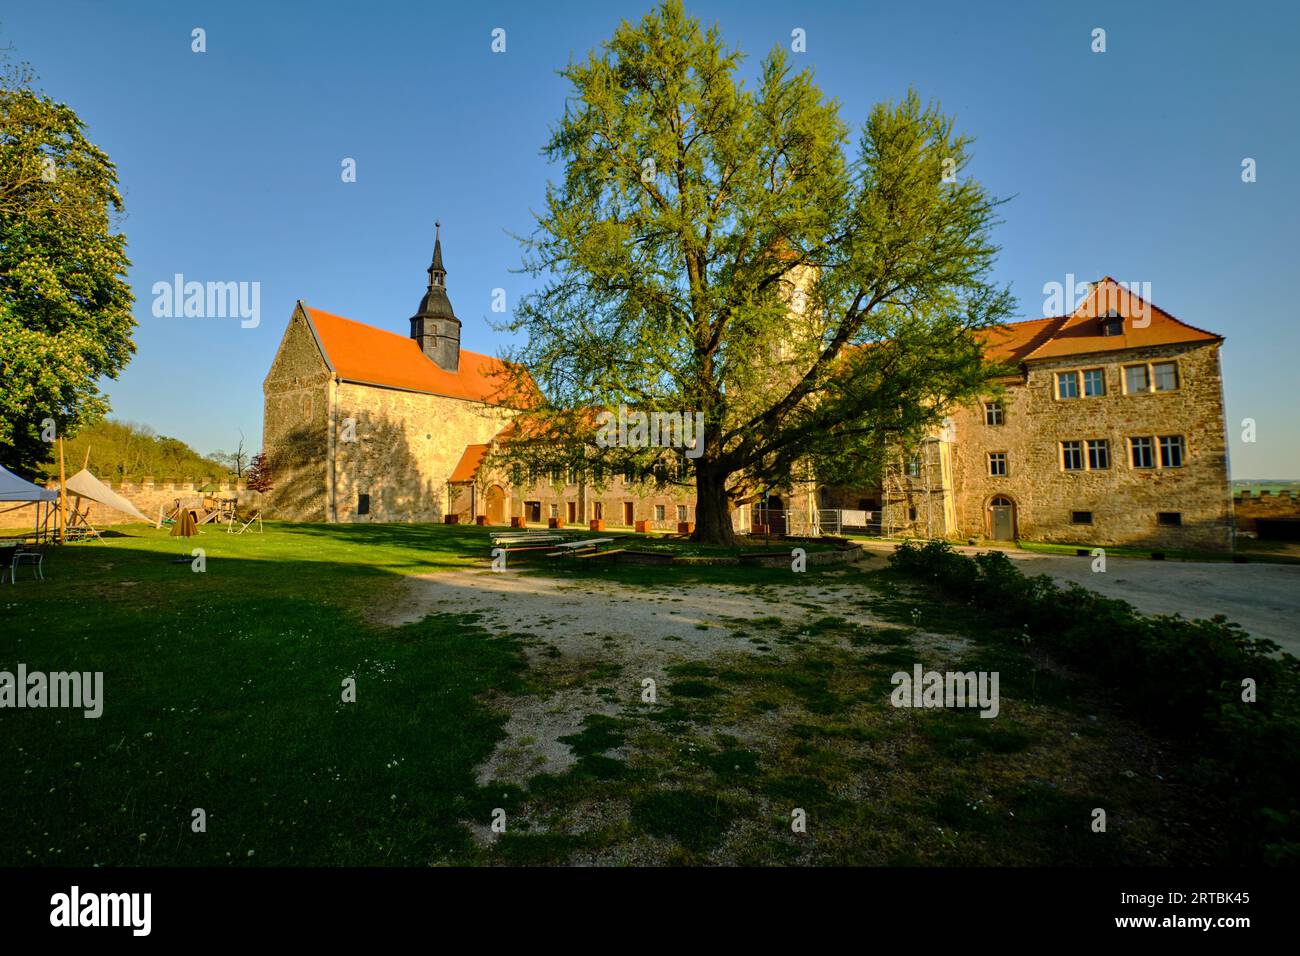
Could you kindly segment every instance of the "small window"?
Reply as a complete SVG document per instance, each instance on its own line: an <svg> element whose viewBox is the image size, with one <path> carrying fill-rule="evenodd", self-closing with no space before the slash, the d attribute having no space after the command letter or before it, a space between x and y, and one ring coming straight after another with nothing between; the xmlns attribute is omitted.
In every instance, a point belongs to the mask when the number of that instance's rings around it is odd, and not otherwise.
<svg viewBox="0 0 1300 956"><path fill-rule="evenodd" d="M1079 379L1078 372L1060 372L1056 373L1057 391L1057 398L1062 399L1074 399L1079 397Z"/></svg>
<svg viewBox="0 0 1300 956"><path fill-rule="evenodd" d="M1153 440L1148 437L1129 438L1132 468L1145 469L1154 468L1154 461Z"/></svg>
<svg viewBox="0 0 1300 956"><path fill-rule="evenodd" d="M1007 454L1004 452L990 452L988 455L988 460L989 476L1002 477L1007 476Z"/></svg>
<svg viewBox="0 0 1300 956"><path fill-rule="evenodd" d="M623 480L625 484L632 484L635 480L635 474L633 469L629 467L623 471Z"/></svg>
<svg viewBox="0 0 1300 956"><path fill-rule="evenodd" d="M1125 392L1129 394L1144 393L1149 391L1148 368L1144 365L1128 366L1124 368L1125 384Z"/></svg>
<svg viewBox="0 0 1300 956"><path fill-rule="evenodd" d="M1123 334L1123 318L1113 310L1103 317L1101 324L1102 335L1105 337L1111 337Z"/></svg>
<svg viewBox="0 0 1300 956"><path fill-rule="evenodd" d="M921 459L918 457L910 457L906 463L906 475L909 477L919 477L921 473Z"/></svg>
<svg viewBox="0 0 1300 956"><path fill-rule="evenodd" d="M1089 397L1097 397L1106 395L1105 377L1104 369L1091 369L1083 371L1084 396Z"/></svg>
<svg viewBox="0 0 1300 956"><path fill-rule="evenodd" d="M1071 514L1071 523L1081 525L1091 525L1093 522L1093 513L1090 511L1073 511Z"/></svg>
<svg viewBox="0 0 1300 956"><path fill-rule="evenodd" d="M550 503L549 508L549 513L548 517L553 518L558 518L558 503Z"/></svg>
<svg viewBox="0 0 1300 956"><path fill-rule="evenodd" d="M603 520L603 502L593 502L593 518L597 520Z"/></svg>
<svg viewBox="0 0 1300 956"><path fill-rule="evenodd" d="M558 467L551 468L550 474L551 482L558 485L561 481L562 475L562 470Z"/></svg>
<svg viewBox="0 0 1300 956"><path fill-rule="evenodd" d="M1182 526L1182 521L1181 512L1157 512L1157 518L1158 524L1164 526Z"/></svg>
<svg viewBox="0 0 1300 956"><path fill-rule="evenodd" d="M1082 441L1064 441L1060 443L1061 449L1061 465L1064 470L1083 470L1084 464Z"/></svg>
<svg viewBox="0 0 1300 956"><path fill-rule="evenodd" d="M677 520L680 522L686 522L688 519L688 507L685 505L677 505Z"/></svg>
<svg viewBox="0 0 1300 956"><path fill-rule="evenodd" d="M1160 392L1177 390L1179 386L1178 366L1173 362L1164 362L1162 363L1155 363L1152 367L1154 390Z"/></svg>
<svg viewBox="0 0 1300 956"><path fill-rule="evenodd" d="M567 485L574 485L578 484L578 470L575 468L569 468L567 474Z"/></svg>
<svg viewBox="0 0 1300 956"><path fill-rule="evenodd" d="M908 512L908 518L909 522L914 522L917 520L918 514L917 508L913 507L909 507Z"/></svg>
<svg viewBox="0 0 1300 956"><path fill-rule="evenodd" d="M358 515L368 515L370 508L370 497L368 493L358 493L357 512Z"/></svg>
<svg viewBox="0 0 1300 956"><path fill-rule="evenodd" d="M1088 467L1092 470L1101 470L1110 468L1110 461L1108 440L1087 440Z"/></svg>
<svg viewBox="0 0 1300 956"><path fill-rule="evenodd" d="M661 521L665 520L665 506L661 505L656 505L654 508L654 519L657 521Z"/></svg>
<svg viewBox="0 0 1300 956"><path fill-rule="evenodd" d="M1183 466L1185 459L1185 445L1183 436L1161 436L1159 440L1160 446L1160 452L1161 466L1165 468L1177 468Z"/></svg>
<svg viewBox="0 0 1300 956"><path fill-rule="evenodd" d="M993 426L1000 426L1004 424L1004 409L1001 401L984 402L985 419L986 425Z"/></svg>

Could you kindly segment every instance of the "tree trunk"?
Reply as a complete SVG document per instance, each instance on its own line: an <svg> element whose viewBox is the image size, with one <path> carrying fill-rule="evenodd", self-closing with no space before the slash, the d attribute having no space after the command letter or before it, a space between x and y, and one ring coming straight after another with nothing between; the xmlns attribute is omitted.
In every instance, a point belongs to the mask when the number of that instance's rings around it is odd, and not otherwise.
<svg viewBox="0 0 1300 956"><path fill-rule="evenodd" d="M694 542L716 545L734 546L738 544L732 524L730 504L726 494L726 474L706 466L697 469L697 496L695 529L691 537Z"/></svg>

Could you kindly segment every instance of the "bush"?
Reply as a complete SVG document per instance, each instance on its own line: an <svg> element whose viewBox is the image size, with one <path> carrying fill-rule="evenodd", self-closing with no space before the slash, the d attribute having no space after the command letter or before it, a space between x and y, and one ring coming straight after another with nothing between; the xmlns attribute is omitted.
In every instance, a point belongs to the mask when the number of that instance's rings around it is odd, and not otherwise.
<svg viewBox="0 0 1300 956"><path fill-rule="evenodd" d="M1002 552L988 552L968 559L954 552L946 542L932 541L922 545L903 543L889 560L896 570L933 583L954 597L984 609L995 620L1027 635L1039 647L1109 685L1135 716L1169 736L1192 740L1238 781L1235 794L1244 800L1248 818L1267 848L1263 856L1273 863L1296 859L1300 833L1300 801L1294 783L1300 776L1300 662L1271 641L1254 639L1220 615L1207 620L1189 620L1177 615L1144 616L1125 601L1107 598L1074 583L1062 588L1046 575L1025 577ZM1256 702L1242 701L1243 683L1248 678L1256 683Z"/></svg>

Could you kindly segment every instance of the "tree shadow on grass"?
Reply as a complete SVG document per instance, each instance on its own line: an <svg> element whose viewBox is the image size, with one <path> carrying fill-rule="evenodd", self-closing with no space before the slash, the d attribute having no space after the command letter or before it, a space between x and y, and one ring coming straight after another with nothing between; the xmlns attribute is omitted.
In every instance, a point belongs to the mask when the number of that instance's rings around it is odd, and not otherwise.
<svg viewBox="0 0 1300 956"><path fill-rule="evenodd" d="M47 562L47 580L4 593L0 670L103 672L103 716L87 720L79 709L8 710L0 743L0 785L8 823L0 832L0 865L368 865L474 861L477 853L461 821L474 791L474 770L500 739L503 718L482 702L488 693L517 691L524 662L513 639L479 627L472 615L435 615L401 628L381 629L366 624L362 612L402 578L382 566L346 560L358 547L346 541L325 559L301 560L270 537L207 535L181 542L150 530L99 546L56 549ZM171 562L180 546L209 544L204 573ZM193 831L196 808L206 815L206 833ZM380 551L411 547L397 534ZM355 681L355 702L343 699L347 680Z"/></svg>

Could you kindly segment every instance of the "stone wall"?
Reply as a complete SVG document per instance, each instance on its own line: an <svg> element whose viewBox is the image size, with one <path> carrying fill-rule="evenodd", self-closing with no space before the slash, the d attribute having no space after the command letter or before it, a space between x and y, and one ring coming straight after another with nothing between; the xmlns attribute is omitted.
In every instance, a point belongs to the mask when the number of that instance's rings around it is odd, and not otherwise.
<svg viewBox="0 0 1300 956"><path fill-rule="evenodd" d="M1300 519L1300 495L1284 490L1275 494L1265 491L1253 494L1248 491L1237 492L1233 497L1236 528L1239 533L1254 534L1257 530L1256 523L1258 519Z"/></svg>
<svg viewBox="0 0 1300 956"><path fill-rule="evenodd" d="M202 478L157 482L147 477L140 482L104 483L133 504L152 521L157 520L161 508L170 509L177 499L197 500L203 498L236 496L242 508L257 508L261 506L261 494L247 491L242 481L221 481L211 478ZM121 524L138 523L139 519L103 505L69 495L69 511L76 505L84 509L89 504L89 522L97 528ZM29 505L0 515L0 527L11 530L30 530L36 521L35 506ZM214 492L202 492L198 489L211 483L218 489ZM57 490L57 481L47 486Z"/></svg>
<svg viewBox="0 0 1300 956"><path fill-rule="evenodd" d="M1106 545L1134 545L1204 549L1231 548L1232 506L1228 482L1226 439L1217 343L1128 350L1124 353L1072 357L1031 363L1025 381L1008 385L1003 396L1004 425L986 425L982 402L954 411L957 530L962 537L988 537L990 500L999 494L1014 501L1017 537L1029 540ZM1132 468L1127 440L1133 436L1160 436L1183 435L1187 460L1181 468ZM1158 360L1175 360L1179 370L1179 389L1167 392L1123 394L1123 366ZM1062 469L1060 441L1108 439L1111 467L1099 470L1069 471ZM1056 397L1054 372L1104 368L1106 395L1063 400ZM1007 453L1008 476L989 476L987 454L996 451ZM1158 524L1160 511L1181 514L1181 526ZM1091 512L1092 524L1074 524L1074 511Z"/></svg>
<svg viewBox="0 0 1300 956"><path fill-rule="evenodd" d="M469 444L485 444L505 426L514 414L511 410L465 400L343 382L337 388L336 422L343 423L350 419L356 424L350 435L341 427L336 441L335 520L343 522L392 521L419 522L441 522L448 509L450 493L447 482ZM368 495L368 514L360 514L360 495Z"/></svg>
<svg viewBox="0 0 1300 956"><path fill-rule="evenodd" d="M266 517L285 520L326 521L329 418L332 376L301 308L296 308L263 385L264 397L263 450L271 471L272 490L267 495Z"/></svg>

